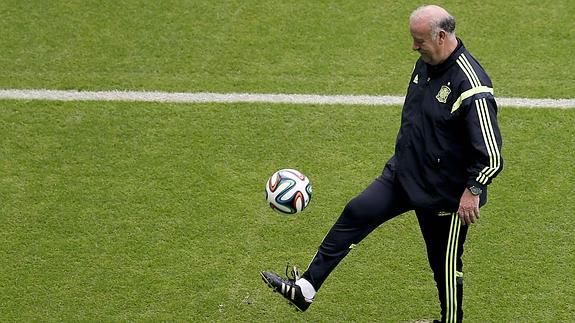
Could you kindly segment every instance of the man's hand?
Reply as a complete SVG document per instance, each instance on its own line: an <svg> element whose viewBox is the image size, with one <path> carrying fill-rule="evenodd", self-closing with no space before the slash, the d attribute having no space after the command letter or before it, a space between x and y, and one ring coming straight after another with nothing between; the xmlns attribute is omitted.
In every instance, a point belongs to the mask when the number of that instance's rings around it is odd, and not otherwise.
<svg viewBox="0 0 575 323"><path fill-rule="evenodd" d="M466 188L463 193L459 205L458 214L463 224L468 225L475 222L479 217L479 210L480 196L475 196Z"/></svg>

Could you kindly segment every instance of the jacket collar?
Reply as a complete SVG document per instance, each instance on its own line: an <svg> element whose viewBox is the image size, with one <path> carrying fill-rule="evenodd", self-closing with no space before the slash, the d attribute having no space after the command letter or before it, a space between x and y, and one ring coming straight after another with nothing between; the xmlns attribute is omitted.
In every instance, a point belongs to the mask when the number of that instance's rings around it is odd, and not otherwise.
<svg viewBox="0 0 575 323"><path fill-rule="evenodd" d="M461 39L457 38L458 44L454 51L450 55L445 61L440 64L436 65L432 65L426 64L429 76L432 77L441 74L455 63L457 58L459 57L461 53L465 51L465 47Z"/></svg>

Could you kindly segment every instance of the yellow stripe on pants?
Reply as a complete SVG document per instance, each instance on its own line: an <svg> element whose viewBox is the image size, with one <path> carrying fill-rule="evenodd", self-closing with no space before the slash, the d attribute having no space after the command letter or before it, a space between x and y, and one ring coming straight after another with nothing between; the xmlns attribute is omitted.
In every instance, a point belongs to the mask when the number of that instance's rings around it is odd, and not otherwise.
<svg viewBox="0 0 575 323"><path fill-rule="evenodd" d="M446 250L445 269L445 303L446 305L445 322L457 322L457 291L456 282L457 272L456 268L458 244L459 240L459 234L461 226L461 223L457 213L453 213L452 216L448 238L448 242Z"/></svg>

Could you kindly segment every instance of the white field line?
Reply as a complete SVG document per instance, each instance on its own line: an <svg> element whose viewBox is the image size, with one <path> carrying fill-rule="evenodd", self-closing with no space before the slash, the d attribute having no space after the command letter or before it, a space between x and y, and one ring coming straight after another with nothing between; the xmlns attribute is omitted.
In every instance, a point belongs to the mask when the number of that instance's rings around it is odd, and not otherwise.
<svg viewBox="0 0 575 323"><path fill-rule="evenodd" d="M32 89L0 89L0 99L31 100L76 101L125 101L148 102L189 103L239 103L243 102L254 103L277 103L300 104L331 105L403 105L404 96L341 95L291 94L226 93L209 93L205 92L191 93L152 92L138 91L87 91ZM575 108L575 99L540 99L518 98L496 98L499 106L547 108Z"/></svg>

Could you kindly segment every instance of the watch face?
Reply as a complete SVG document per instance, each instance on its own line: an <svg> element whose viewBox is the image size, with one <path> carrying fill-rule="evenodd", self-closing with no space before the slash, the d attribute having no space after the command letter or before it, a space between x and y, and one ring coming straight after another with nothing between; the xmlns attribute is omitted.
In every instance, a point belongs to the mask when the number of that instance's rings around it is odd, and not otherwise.
<svg viewBox="0 0 575 323"><path fill-rule="evenodd" d="M476 196L481 194L482 192L483 191L479 188L474 186L470 186L472 187L469 187L470 192L474 195Z"/></svg>

